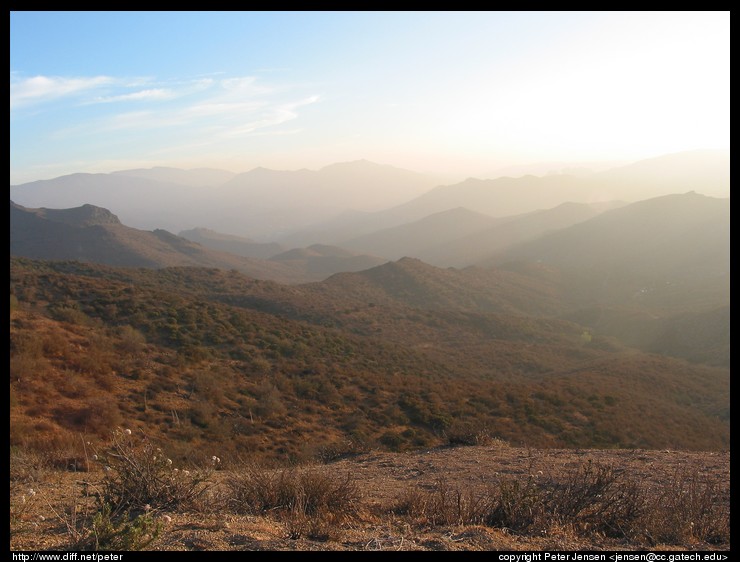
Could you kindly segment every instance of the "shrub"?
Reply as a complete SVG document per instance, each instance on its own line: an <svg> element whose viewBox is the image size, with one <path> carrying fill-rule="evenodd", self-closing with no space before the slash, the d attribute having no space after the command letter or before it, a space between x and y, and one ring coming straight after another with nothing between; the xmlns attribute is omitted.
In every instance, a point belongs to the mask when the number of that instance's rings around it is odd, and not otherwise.
<svg viewBox="0 0 740 562"><path fill-rule="evenodd" d="M462 491L457 488L451 487L446 480L440 478L435 489L430 492L422 492L417 489L406 489L390 510L397 515L405 515L429 525L477 525L483 523L486 515L490 508L490 498L485 494L477 494L472 490Z"/></svg>
<svg viewBox="0 0 740 562"><path fill-rule="evenodd" d="M93 517L89 533L75 545L78 550L88 550L135 551L144 549L158 537L161 529L160 521L155 521L151 514L145 513L132 518L128 511L117 517L113 516L110 504L103 503L100 510Z"/></svg>
<svg viewBox="0 0 740 562"><path fill-rule="evenodd" d="M444 431L444 436L448 444L452 446L460 445L469 446L491 446L495 445L501 447L508 446L507 442L492 436L487 426L481 423L469 422L456 422Z"/></svg>
<svg viewBox="0 0 740 562"><path fill-rule="evenodd" d="M103 503L112 506L115 514L128 510L184 509L198 507L198 501L209 487L210 470L192 471L174 469L170 459L145 436L141 437L135 436L128 430L115 430L110 447L98 458L104 467L105 473L103 481Z"/></svg>
<svg viewBox="0 0 740 562"><path fill-rule="evenodd" d="M433 491L409 490L399 497L392 509L394 513L408 516L415 520L434 525L444 524L473 525L482 524L525 534L540 534L554 528L570 528L580 534L632 538L637 528L644 523L648 503L643 492L634 482L622 481L614 467L587 462L563 479L555 479L537 474L524 479L502 479L497 485L481 490L461 490L450 486L446 481L440 480Z"/></svg>
<svg viewBox="0 0 740 562"><path fill-rule="evenodd" d="M316 470L291 468L287 469L269 470L248 465L233 474L227 481L232 505L237 512L254 514L277 510L290 510L300 505L303 511L312 514L323 508L327 508L339 512L352 510L352 506L359 496L359 490L348 474L346 478L337 478Z"/></svg>
<svg viewBox="0 0 740 562"><path fill-rule="evenodd" d="M644 536L650 545L682 543L688 541L700 541L712 544L728 544L730 539L730 511L729 490L722 490L715 481L687 471L680 471L673 475L669 485L660 492L656 497L650 498L650 508L645 510L635 526L635 534Z"/></svg>
<svg viewBox="0 0 740 562"><path fill-rule="evenodd" d="M289 537L296 539L304 536L317 540L329 540L342 525L356 516L357 505L360 495L359 490L348 474L345 478L340 478L321 471L309 469L290 469L268 470L248 465L227 480L228 494L231 507L239 513L256 514L272 513L283 517L287 522Z"/></svg>

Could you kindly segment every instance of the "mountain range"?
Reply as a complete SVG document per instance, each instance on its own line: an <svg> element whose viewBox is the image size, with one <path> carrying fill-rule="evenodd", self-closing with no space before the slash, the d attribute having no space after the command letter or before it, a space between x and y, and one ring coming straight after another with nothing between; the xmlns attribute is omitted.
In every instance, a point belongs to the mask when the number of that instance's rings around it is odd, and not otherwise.
<svg viewBox="0 0 740 562"><path fill-rule="evenodd" d="M77 174L11 186L11 200L26 207L67 208L90 204L109 209L130 226L149 230L161 228L174 232L202 228L265 242L277 242L289 248L317 243L341 246L343 242L380 230L420 220L433 214L462 208L493 217L500 218L553 208L563 203L632 202L667 194L693 191L714 197L729 197L729 151L694 151L668 155L597 173L469 179L453 185L441 185L430 176L362 160L331 165L318 170L279 171L259 168L240 174L208 169L180 170L172 168L155 168L148 170L127 170L106 174Z"/></svg>
<svg viewBox="0 0 740 562"><path fill-rule="evenodd" d="M66 208L90 204L110 209L131 226L146 229L163 228L173 231L207 228L234 235L252 238L276 237L288 231L333 217L346 209L375 210L403 202L435 186L434 178L406 170L364 161L330 165L320 170L279 171L259 168L241 174L209 169L182 170L171 168L154 168L150 170L128 170L104 174L74 174L49 180L41 180L11 187L11 199L26 207Z"/></svg>
<svg viewBox="0 0 740 562"><path fill-rule="evenodd" d="M723 160L690 153L670 182L672 156L596 174L474 180L437 188L385 210L345 210L341 216L303 228L292 221L293 235L259 240L221 226L182 229L179 236L161 228L146 230L124 225L114 210L87 203L72 208L26 207L11 201L11 443L23 443L38 433L46 441L92 432L127 419L160 432L183 454L206 443L268 457L300 456L303 447L338 447L347 442L400 450L437 443L457 423L473 424L509 441L546 446L723 448L729 444L730 318L729 175L708 172L704 181L690 173L699 161L718 168ZM308 185L315 174L257 170L243 178L218 171L155 169L103 175L102 183L70 176L26 194L77 195L122 183L199 197L219 191L249 191L255 200L289 201L291 186ZM638 186L654 186L655 195L634 200ZM341 175L353 164L325 172ZM276 206L287 218L293 210Z"/></svg>
<svg viewBox="0 0 740 562"><path fill-rule="evenodd" d="M280 259L264 260L213 249L161 229L146 231L124 226L118 218L108 210L91 205L68 209L30 209L10 202L10 254L46 260L74 260L126 267L143 267L156 268L176 266L198 266L237 270L259 279L273 279L288 283L302 282L321 279L337 271L349 271L371 267L385 260L359 255L339 248L329 261L323 255L314 260L308 256L301 260ZM216 246L223 245L223 240L217 239Z"/></svg>

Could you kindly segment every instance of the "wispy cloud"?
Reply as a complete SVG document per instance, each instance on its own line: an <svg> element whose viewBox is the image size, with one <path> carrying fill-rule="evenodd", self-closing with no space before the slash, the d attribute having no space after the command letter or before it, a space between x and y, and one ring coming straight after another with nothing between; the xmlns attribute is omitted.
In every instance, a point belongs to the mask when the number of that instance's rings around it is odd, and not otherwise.
<svg viewBox="0 0 740 562"><path fill-rule="evenodd" d="M111 130L164 128L180 126L189 128L192 134L203 136L211 142L251 134L258 130L282 124L298 117L297 108L319 101L319 97L315 95L294 100L284 99L289 96L289 88L272 86L260 83L254 76L224 78L220 80L201 79L165 89L137 92L140 96L133 98L134 94L118 95L116 99L137 99L141 101L156 101L164 99L182 98L176 103L154 109L120 113L107 118L100 124L102 128Z"/></svg>
<svg viewBox="0 0 740 562"><path fill-rule="evenodd" d="M52 100L71 95L78 95L113 83L114 79L108 76L82 77L59 77L37 76L22 79L16 78L11 74L10 89L10 109L16 109L20 107Z"/></svg>
<svg viewBox="0 0 740 562"><path fill-rule="evenodd" d="M278 125L292 120L298 117L297 109L302 106L316 103L320 98L316 95L298 101L281 104L265 108L265 109L257 119L251 119L243 123L226 128L222 134L231 137L252 134L258 130Z"/></svg>
<svg viewBox="0 0 740 562"><path fill-rule="evenodd" d="M280 126L299 117L300 108L318 102L320 96L297 93L303 89L287 83L269 84L254 76L210 77L201 76L165 81L154 78L102 77L83 79L53 79L41 77L16 82L14 104L24 99L41 101L68 92L78 94L71 104L78 110L74 124L47 132L48 138L67 141L100 138L113 132L118 133L126 132L128 138L140 132L150 139L158 138L162 149L177 145L217 146L247 136L282 133ZM97 111L85 114L85 107L98 106ZM108 137L102 143L107 144L117 137ZM59 110L57 106L49 106L51 111Z"/></svg>
<svg viewBox="0 0 740 562"><path fill-rule="evenodd" d="M174 98L177 94L171 90L160 88L153 88L130 93L110 96L100 96L94 99L93 102L101 103L105 103L127 101L151 101L166 100Z"/></svg>

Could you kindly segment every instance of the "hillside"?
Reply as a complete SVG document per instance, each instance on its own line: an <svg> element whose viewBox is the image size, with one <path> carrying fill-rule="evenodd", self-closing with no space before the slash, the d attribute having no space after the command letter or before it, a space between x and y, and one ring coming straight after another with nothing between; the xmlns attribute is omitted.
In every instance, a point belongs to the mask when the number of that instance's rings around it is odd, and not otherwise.
<svg viewBox="0 0 740 562"><path fill-rule="evenodd" d="M498 312L475 312L458 309L429 310L391 301L374 303L346 297L330 283L291 287L250 279L234 271L186 268L126 269L67 262L54 263L11 260L11 444L32 443L41 448L73 442L78 432L100 435L122 421L167 439L173 455L182 456L205 443L219 447L225 458L239 450L264 459L296 458L347 442L404 450L438 443L445 431L463 422L488 428L494 436L534 446L718 449L729 444L729 370L633 351L598 335L583 338L584 328L577 323Z"/></svg>
<svg viewBox="0 0 740 562"><path fill-rule="evenodd" d="M707 307L729 303L730 241L730 199L716 199L691 192L680 195L670 195L642 201L603 213L591 219L534 240L512 246L479 265L486 266L500 265L509 262L541 263L567 271L575 293L580 293L583 301L591 300L602 304L644 301L656 307L677 311L682 306L688 310L698 306ZM683 297L688 298L682 303L678 300Z"/></svg>
<svg viewBox="0 0 740 562"><path fill-rule="evenodd" d="M558 285L555 281L548 282L504 270L487 270L479 268L470 268L462 270L437 268L414 258L408 257L360 272L335 274L321 284L331 292L353 300L358 303L371 302L390 305L401 304L416 308L434 310L461 310L473 312L503 312L532 315L551 315L560 310L563 305L558 300Z"/></svg>

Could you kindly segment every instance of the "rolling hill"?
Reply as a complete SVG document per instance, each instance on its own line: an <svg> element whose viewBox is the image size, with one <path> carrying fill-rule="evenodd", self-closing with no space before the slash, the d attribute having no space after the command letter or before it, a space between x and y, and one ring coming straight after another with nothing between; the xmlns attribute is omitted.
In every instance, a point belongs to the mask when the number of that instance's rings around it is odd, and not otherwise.
<svg viewBox="0 0 740 562"><path fill-rule="evenodd" d="M730 245L730 199L711 198L691 192L685 194L664 196L639 202L606 212L591 219L536 239L512 246L479 265L492 266L514 261L541 263L569 272L574 289L582 293L582 298L590 298L602 303L642 301L676 310L683 306L687 309L694 305L721 304L729 300ZM683 304L677 301L688 298Z"/></svg>
<svg viewBox="0 0 740 562"><path fill-rule="evenodd" d="M203 228L196 228L179 232L177 235L212 249L227 252L246 257L266 259L285 251L285 248L276 243L261 243L247 238L226 234Z"/></svg>
<svg viewBox="0 0 740 562"><path fill-rule="evenodd" d="M537 446L717 449L729 446L729 370L627 349L597 335L586 341L581 324L500 312L473 312L450 308L433 310L398 303L363 303L346 297L330 283L292 287L250 279L235 271L192 268L142 269L118 268L75 262L41 262L15 258L11 263L11 445L32 439L42 448L52 440L74 439L79 432L101 435L124 419L126 426L163 438L175 458L183 458L207 444L227 455L248 454L255 458L295 458L326 446L342 447L344 442L401 450L439 443L446 429L459 422L487 427L493 435L516 443Z"/></svg>

